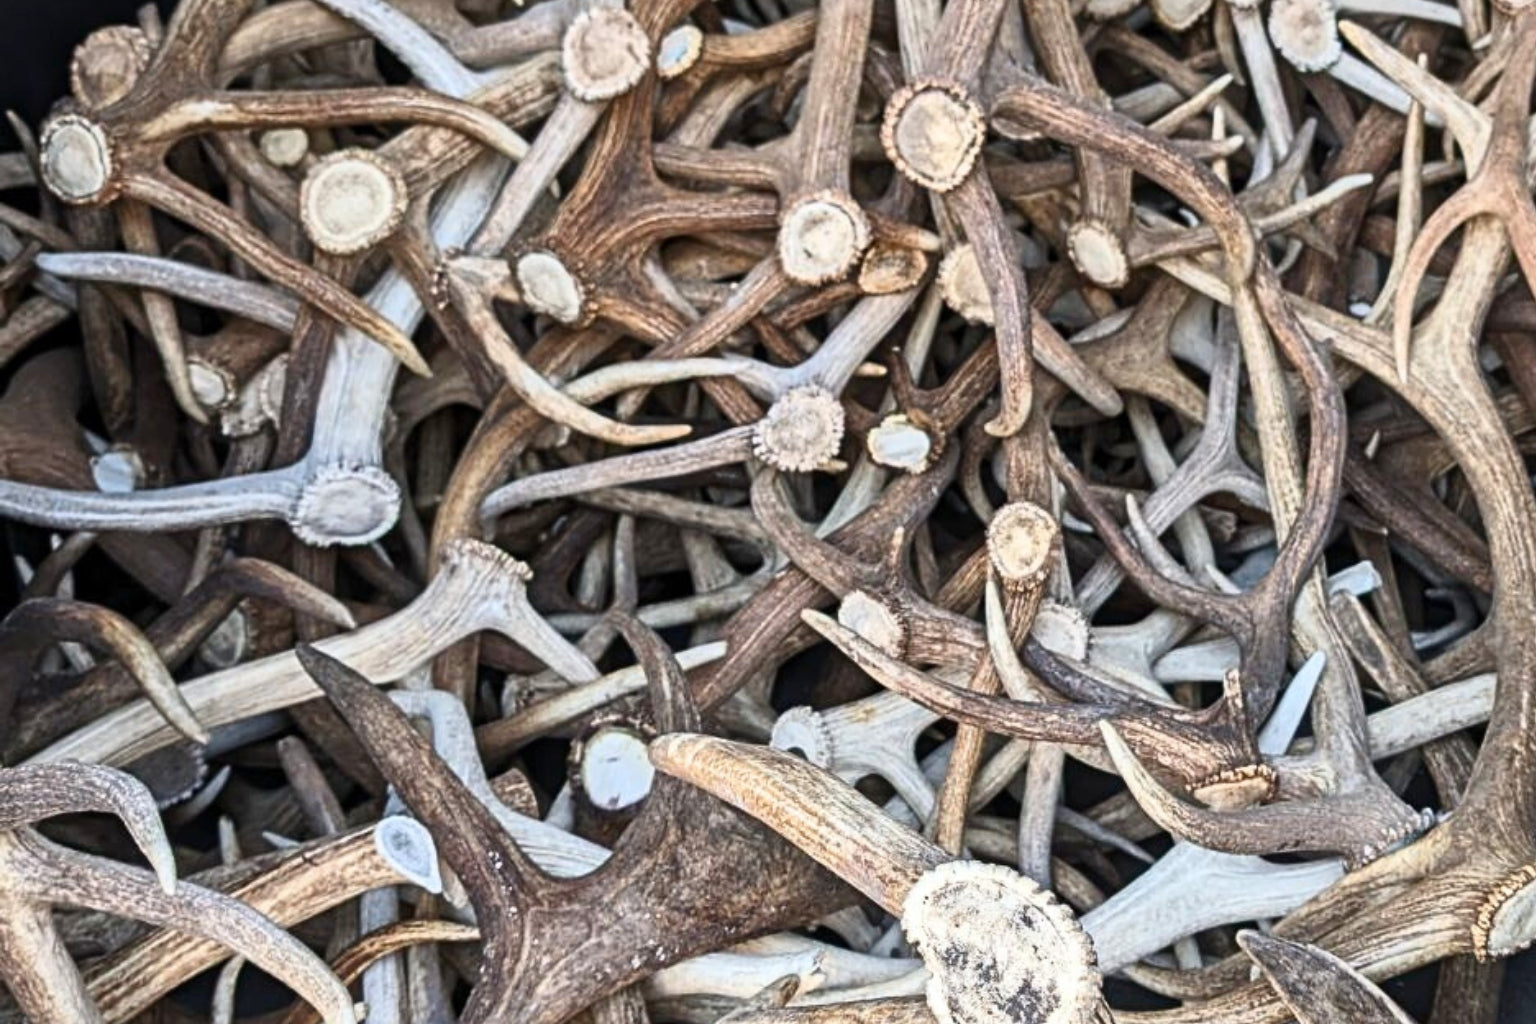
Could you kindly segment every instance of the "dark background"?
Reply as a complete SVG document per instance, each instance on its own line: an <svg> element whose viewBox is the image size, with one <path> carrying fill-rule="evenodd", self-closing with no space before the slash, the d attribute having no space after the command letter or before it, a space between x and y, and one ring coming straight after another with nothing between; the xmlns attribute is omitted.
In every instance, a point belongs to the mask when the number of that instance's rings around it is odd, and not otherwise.
<svg viewBox="0 0 1536 1024"><path fill-rule="evenodd" d="M0 32L0 109L13 111L35 130L57 99L67 94L69 60L75 45L94 28L113 23L133 23L145 0L0 0L0 8L9 18L6 30ZM1510 961L1499 1024L1536 1024L1536 953L1528 953ZM1387 983L1384 988L1422 1021L1428 1011L1427 1001L1436 972L1431 968ZM16 142L8 127L0 126L0 136L6 149L15 149ZM167 16L175 5L174 0L157 0L157 5Z"/></svg>
<svg viewBox="0 0 1536 1024"><path fill-rule="evenodd" d="M68 93L68 62L75 45L94 28L115 23L136 23L136 11L145 5L145 0L0 0L0 8L9 18L6 29L0 32L0 105L17 113L35 129L54 101ZM166 14L176 6L172 0L160 0L155 4ZM8 148L15 144L7 128L5 133Z"/></svg>

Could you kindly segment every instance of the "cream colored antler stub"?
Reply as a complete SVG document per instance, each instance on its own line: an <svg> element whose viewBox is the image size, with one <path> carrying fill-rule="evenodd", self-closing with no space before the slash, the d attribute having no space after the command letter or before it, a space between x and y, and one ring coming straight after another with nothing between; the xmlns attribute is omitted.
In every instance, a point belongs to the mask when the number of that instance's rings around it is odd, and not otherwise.
<svg viewBox="0 0 1536 1024"><path fill-rule="evenodd" d="M333 153L317 163L307 173L300 192L301 214L306 233L318 248L337 255L357 253L381 242L396 230L404 215L408 194L403 178L383 158L368 150L350 149Z"/></svg>

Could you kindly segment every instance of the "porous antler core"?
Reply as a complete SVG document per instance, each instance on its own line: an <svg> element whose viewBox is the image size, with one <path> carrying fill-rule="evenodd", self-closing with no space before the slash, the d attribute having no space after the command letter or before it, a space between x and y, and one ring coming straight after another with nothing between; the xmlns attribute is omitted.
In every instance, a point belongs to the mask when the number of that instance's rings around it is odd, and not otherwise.
<svg viewBox="0 0 1536 1024"><path fill-rule="evenodd" d="M201 405L209 409L223 409L232 404L237 398L238 385L233 376L226 370L205 360L193 357L188 360L188 373L193 395Z"/></svg>
<svg viewBox="0 0 1536 1024"><path fill-rule="evenodd" d="M941 262L938 274L938 282L944 303L971 323L993 325L994 314L989 293L973 247L967 243L952 249Z"/></svg>
<svg viewBox="0 0 1536 1024"><path fill-rule="evenodd" d="M904 901L901 923L908 940L917 948L930 972L926 993L928 1005L940 1024L1091 1024L1100 1003L1100 978L1091 942L1068 908L1035 883L1003 866L971 861L949 861L923 874Z"/></svg>
<svg viewBox="0 0 1536 1024"><path fill-rule="evenodd" d="M1151 6L1157 21L1166 28L1180 32L1187 30L1210 9L1213 0L1154 0Z"/></svg>
<svg viewBox="0 0 1536 1024"><path fill-rule="evenodd" d="M678 27L667 33L659 44L656 62L659 77L664 80L670 80L683 74L696 63L702 54L703 44L703 33L695 25L687 24Z"/></svg>
<svg viewBox="0 0 1536 1024"><path fill-rule="evenodd" d="M525 254L518 259L515 269L519 293L524 304L535 311L549 316L563 323L572 324L579 322L584 316L584 291L579 282L558 257L546 251L533 251Z"/></svg>
<svg viewBox="0 0 1536 1024"><path fill-rule="evenodd" d="M893 164L908 178L925 188L942 193L957 187L972 170L985 138L985 118L979 106L962 89L945 83L919 82L899 90L888 104L882 128L882 143Z"/></svg>
<svg viewBox="0 0 1536 1024"><path fill-rule="evenodd" d="M444 888L435 844L426 828L413 819L400 815L396 815L382 819L374 829L375 849L384 860L405 879L429 893L439 893Z"/></svg>
<svg viewBox="0 0 1536 1024"><path fill-rule="evenodd" d="M1079 609L1072 605L1046 599L1041 604L1036 613L1030 635L1049 651L1080 662L1087 659L1091 640L1090 628L1087 619Z"/></svg>
<svg viewBox="0 0 1536 1024"><path fill-rule="evenodd" d="M1052 552L1060 529L1057 522L1045 509L1028 502L1015 502L1002 506L994 515L987 529L987 551L992 567L1005 587L1038 583L1048 571Z"/></svg>
<svg viewBox="0 0 1536 1024"><path fill-rule="evenodd" d="M307 544L319 546L368 544L384 535L394 524L399 513L400 491L393 478L376 466L338 466L325 467L316 471L300 495L288 522L296 536Z"/></svg>
<svg viewBox="0 0 1536 1024"><path fill-rule="evenodd" d="M1473 949L1479 959L1486 960L1510 956L1536 944L1536 865L1525 865L1490 890L1473 924Z"/></svg>
<svg viewBox="0 0 1536 1024"><path fill-rule="evenodd" d="M1277 781L1274 769L1262 764L1250 764L1223 771L1191 788L1190 795L1213 810L1234 811L1264 803L1274 795Z"/></svg>
<svg viewBox="0 0 1536 1024"><path fill-rule="evenodd" d="M71 92L82 105L93 110L109 106L126 96L153 57L153 48L143 30L135 26L113 25L93 31L75 50L70 68Z"/></svg>
<svg viewBox="0 0 1536 1024"><path fill-rule="evenodd" d="M301 186L300 199L301 220L307 234L317 247L332 254L345 255L359 252L385 239L394 232L402 220L408 197L405 181L380 157L366 150L348 149L330 155L312 167Z"/></svg>
<svg viewBox="0 0 1536 1024"><path fill-rule="evenodd" d="M114 165L110 143L102 127L92 120L76 115L63 115L52 121L44 132L40 147L40 165L44 183L59 198L70 203L88 203L104 201L113 179Z"/></svg>
<svg viewBox="0 0 1536 1024"><path fill-rule="evenodd" d="M131 447L115 446L107 451L92 457L90 464L93 481L98 489L105 493L129 493L142 486L146 476L145 468L139 454Z"/></svg>
<svg viewBox="0 0 1536 1024"><path fill-rule="evenodd" d="M858 277L859 289L866 294L893 294L918 286L927 270L929 258L920 250L897 244L878 241L871 245L861 261Z"/></svg>
<svg viewBox="0 0 1536 1024"><path fill-rule="evenodd" d="M774 468L788 472L808 472L833 460L837 455L844 431L844 411L836 398L820 386L806 385L788 391L772 405L753 430L753 451L758 458Z"/></svg>
<svg viewBox="0 0 1536 1024"><path fill-rule="evenodd" d="M932 465L938 453L938 448L928 430L905 414L895 413L885 417L877 426L867 433L866 448L872 460L882 466L910 473L921 473Z"/></svg>
<svg viewBox="0 0 1536 1024"><path fill-rule="evenodd" d="M289 127L269 130L260 135L258 146L264 158L275 166L282 167L294 167L300 164L309 151L309 138L307 132L300 128Z"/></svg>
<svg viewBox="0 0 1536 1024"><path fill-rule="evenodd" d="M1097 285L1108 288L1119 288L1126 284L1129 277L1129 265L1121 239L1109 226L1090 218L1075 222L1068 231L1067 242L1068 252L1075 266Z"/></svg>
<svg viewBox="0 0 1536 1024"><path fill-rule="evenodd" d="M1328 0L1274 0L1270 7L1269 32L1274 45L1285 59L1300 71L1307 73L1322 71L1337 63L1342 53L1333 4Z"/></svg>
<svg viewBox="0 0 1536 1024"><path fill-rule="evenodd" d="M863 591L855 590L849 592L840 603L837 612L837 621L889 656L898 659L904 654L907 640L907 627L899 611L887 603Z"/></svg>
<svg viewBox="0 0 1536 1024"><path fill-rule="evenodd" d="M637 804L649 794L654 780L654 769L647 753L647 740L632 729L615 725L600 727L583 743L580 753L579 780L582 791L593 806L604 810L617 811Z"/></svg>
<svg viewBox="0 0 1536 1024"><path fill-rule="evenodd" d="M814 286L841 278L847 274L869 244L870 234L867 219L856 203L847 196L831 193L821 193L797 201L783 216L777 243L779 257L785 273L795 282Z"/></svg>
<svg viewBox="0 0 1536 1024"><path fill-rule="evenodd" d="M572 21L563 38L561 51L563 75L567 89L579 99L590 102L604 101L625 93L639 82L650 64L650 48L648 36L633 15L621 9L601 8L583 12Z"/></svg>
<svg viewBox="0 0 1536 1024"><path fill-rule="evenodd" d="M834 750L833 737L820 712L806 706L798 706L783 712L774 723L769 741L772 748L801 754L809 762L821 767L830 768L833 762Z"/></svg>

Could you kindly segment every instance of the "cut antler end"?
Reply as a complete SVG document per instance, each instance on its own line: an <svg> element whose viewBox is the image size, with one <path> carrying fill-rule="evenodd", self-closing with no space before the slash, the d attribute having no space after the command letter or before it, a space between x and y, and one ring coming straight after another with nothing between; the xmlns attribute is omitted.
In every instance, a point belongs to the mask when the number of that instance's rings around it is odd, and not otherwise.
<svg viewBox="0 0 1536 1024"><path fill-rule="evenodd" d="M153 46L142 28L125 25L111 25L92 32L75 48L70 67L71 93L85 109L96 110L110 106L125 97L153 57Z"/></svg>
<svg viewBox="0 0 1536 1024"><path fill-rule="evenodd" d="M565 325L576 325L585 318L585 291L578 279L554 253L540 250L526 253L517 259L515 266L517 286L523 303L536 312L549 316Z"/></svg>
<svg viewBox="0 0 1536 1024"><path fill-rule="evenodd" d="M333 465L316 469L296 501L289 519L289 525L301 541L316 546L368 544L387 533L397 520L401 495L398 485L385 471L375 466Z"/></svg>
<svg viewBox="0 0 1536 1024"><path fill-rule="evenodd" d="M886 417L866 434L866 449L871 459L879 465L911 474L922 474L936 462L943 449L944 436L925 428L921 422L906 414L894 413Z"/></svg>
<svg viewBox="0 0 1536 1024"><path fill-rule="evenodd" d="M835 740L821 712L807 706L799 706L788 709L778 716L773 725L768 744L775 749L799 753L810 763L819 767L831 769L835 755Z"/></svg>
<svg viewBox="0 0 1536 1024"><path fill-rule="evenodd" d="M1092 218L1082 218L1072 225L1067 234L1067 249L1073 263L1089 280L1100 287L1112 289L1123 287L1128 281L1130 268L1122 239L1109 225Z"/></svg>
<svg viewBox="0 0 1536 1024"><path fill-rule="evenodd" d="M973 861L954 861L937 866L920 877L906 898L901 917L902 929L921 955L931 974L926 991L928 1005L941 1024L1092 1024L1101 1002L1101 981L1091 940L1068 908L1042 887L1007 867Z"/></svg>
<svg viewBox="0 0 1536 1024"><path fill-rule="evenodd" d="M475 570L477 566L487 567L495 578L507 578L524 585L534 577L527 564L493 545L479 540L461 538L448 543L439 559L444 569L458 571Z"/></svg>
<svg viewBox="0 0 1536 1024"><path fill-rule="evenodd" d="M922 280L928 269L928 256L921 250L893 242L877 241L868 250L861 261L858 276L858 285L863 294L874 295L895 294L916 287Z"/></svg>
<svg viewBox="0 0 1536 1024"><path fill-rule="evenodd" d="M109 201L114 197L116 170L113 148L105 129L94 120L75 114L64 114L48 122L41 139L39 160L43 182L54 195L67 203L98 205Z"/></svg>
<svg viewBox="0 0 1536 1024"><path fill-rule="evenodd" d="M267 130L261 134L258 141L258 148L264 158L275 166L286 168L298 166L309 152L310 142L307 131L296 126Z"/></svg>
<svg viewBox="0 0 1536 1024"><path fill-rule="evenodd" d="M972 171L985 139L986 123L983 111L967 91L954 83L936 80L920 80L898 90L887 105L881 132L882 145L895 167L916 184L939 193L946 193L959 186Z"/></svg>
<svg viewBox="0 0 1536 1024"><path fill-rule="evenodd" d="M909 634L909 627L905 617L898 608L864 591L856 590L849 592L840 603L837 612L837 621L889 656L900 659L904 654Z"/></svg>
<svg viewBox="0 0 1536 1024"><path fill-rule="evenodd" d="M358 148L349 148L328 155L311 168L303 181L300 192L300 218L306 234L320 250L336 255L350 255L372 247L392 235L402 221L408 201L408 190L402 177L385 159L370 151Z"/></svg>
<svg viewBox="0 0 1536 1024"><path fill-rule="evenodd" d="M650 41L644 29L633 15L621 8L595 8L584 11L573 20L563 36L561 51L563 76L567 90L579 99L588 102L600 102L615 98L637 85L650 65Z"/></svg>
<svg viewBox="0 0 1536 1024"><path fill-rule="evenodd" d="M951 250L941 262L938 274L938 283L944 303L971 323L993 325L995 317L990 295L973 246L967 242Z"/></svg>
<svg viewBox="0 0 1536 1024"><path fill-rule="evenodd" d="M443 892L443 881L435 844L426 828L414 819L399 814L382 819L374 830L375 847L380 856L396 870L402 878L429 893L437 894Z"/></svg>
<svg viewBox="0 0 1536 1024"><path fill-rule="evenodd" d="M1274 0L1270 7L1269 34L1276 48L1286 60L1303 73L1324 71L1339 61L1342 50L1333 4L1328 0Z"/></svg>
<svg viewBox="0 0 1536 1024"><path fill-rule="evenodd" d="M1278 776L1271 766L1263 764L1250 764L1222 771L1190 787L1190 796L1214 810L1221 811L1236 810L1264 803L1273 798L1278 786Z"/></svg>
<svg viewBox="0 0 1536 1024"><path fill-rule="evenodd" d="M605 811L620 811L640 803L650 794L654 781L655 770L649 758L646 736L633 726L617 722L611 722L597 728L574 745L571 752L572 769L571 780L593 807Z"/></svg>
<svg viewBox="0 0 1536 1024"><path fill-rule="evenodd" d="M791 205L782 217L777 246L778 255L784 271L793 281L809 286L822 285L846 276L870 243L870 228L865 214L851 197L836 191L824 191L803 198Z"/></svg>
<svg viewBox="0 0 1536 1024"><path fill-rule="evenodd" d="M1182 32L1188 29L1203 16L1212 6L1211 0L1152 0L1151 7L1154 15L1159 24L1173 31Z"/></svg>
<svg viewBox="0 0 1536 1024"><path fill-rule="evenodd" d="M668 32L660 42L656 58L656 65L659 77L664 81L679 77L696 64L702 55L704 38L702 31L694 25L684 24Z"/></svg>
<svg viewBox="0 0 1536 1024"><path fill-rule="evenodd" d="M1479 960L1487 961L1513 955L1536 943L1536 865L1527 864L1514 872L1490 890L1478 912L1472 926L1473 951Z"/></svg>
<svg viewBox="0 0 1536 1024"><path fill-rule="evenodd" d="M752 442L754 454L766 464L785 472L808 472L831 462L836 458L844 431L844 413L841 405L833 395L818 385L806 385L788 390L774 403L754 428Z"/></svg>
<svg viewBox="0 0 1536 1024"><path fill-rule="evenodd" d="M990 563L1005 588L1015 590L1040 584L1049 571L1051 555L1060 532L1059 524L1049 512L1034 503L1020 501L1008 504L997 510L988 526L986 543Z"/></svg>

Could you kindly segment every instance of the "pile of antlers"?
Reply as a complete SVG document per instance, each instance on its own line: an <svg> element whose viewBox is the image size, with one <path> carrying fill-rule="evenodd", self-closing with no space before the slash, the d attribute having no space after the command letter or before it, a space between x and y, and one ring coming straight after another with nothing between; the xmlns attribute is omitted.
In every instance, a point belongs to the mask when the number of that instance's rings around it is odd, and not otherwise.
<svg viewBox="0 0 1536 1024"><path fill-rule="evenodd" d="M720 0L182 0L172 15L98 29L75 50L69 95L0 162L0 507L18 595L0 639L0 1022L218 1021L589 1024L1388 1024L1412 1019L1376 984L1439 962L1434 998L1409 1009L1432 1024L1494 1024L1506 957L1536 942L1536 500L1526 462L1536 431L1536 224L1530 149L1536 4L1515 0L1182 0Z"/></svg>

